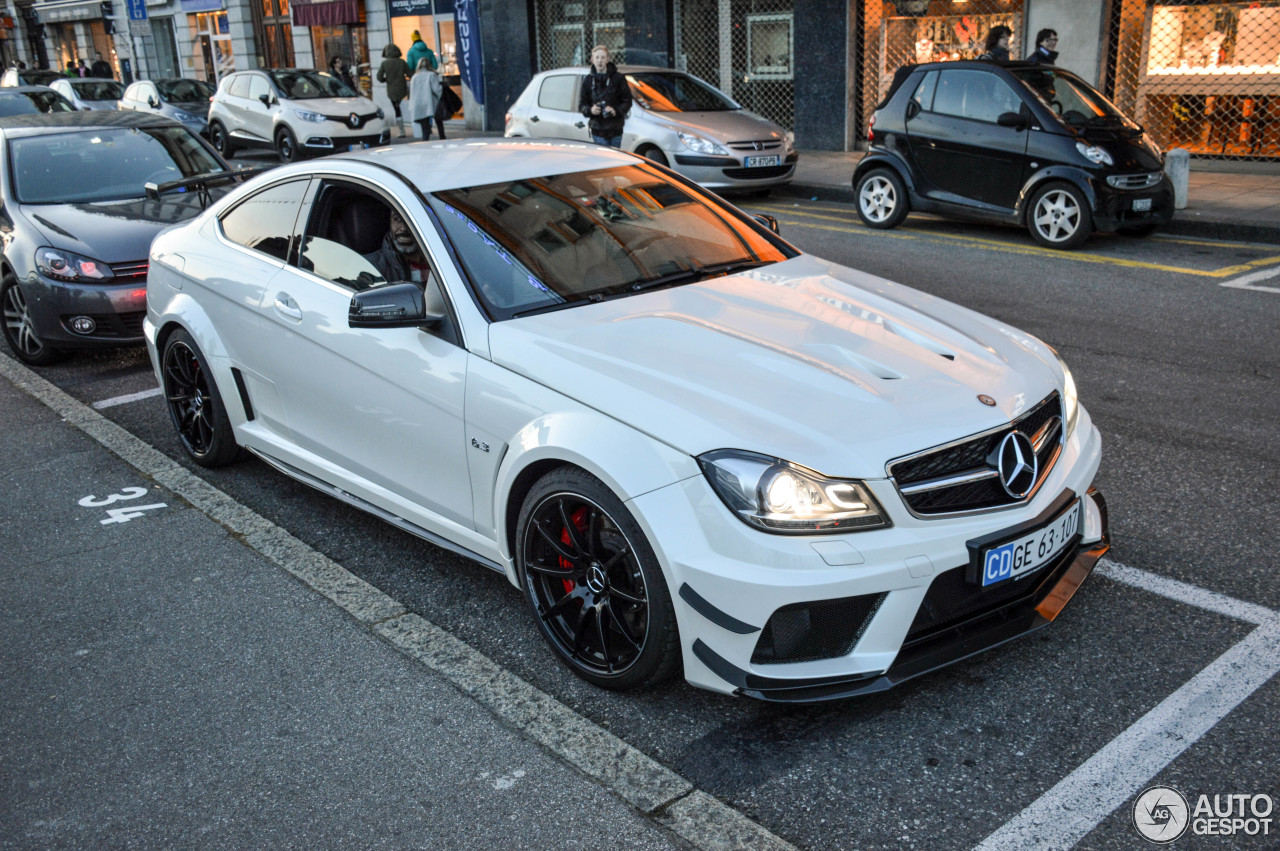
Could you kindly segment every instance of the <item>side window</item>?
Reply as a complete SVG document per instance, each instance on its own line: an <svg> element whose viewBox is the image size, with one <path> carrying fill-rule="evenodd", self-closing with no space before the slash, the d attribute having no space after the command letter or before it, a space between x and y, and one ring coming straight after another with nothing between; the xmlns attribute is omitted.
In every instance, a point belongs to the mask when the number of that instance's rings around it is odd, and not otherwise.
<svg viewBox="0 0 1280 851"><path fill-rule="evenodd" d="M403 215L381 197L359 186L333 181L323 186L303 235L298 266L341 286L357 290L387 282L410 282L427 283L431 278L431 268L426 255Z"/></svg>
<svg viewBox="0 0 1280 851"><path fill-rule="evenodd" d="M242 75L236 75L232 77L228 87L228 94L235 97L247 98L248 96L251 75L244 74Z"/></svg>
<svg viewBox="0 0 1280 851"><path fill-rule="evenodd" d="M544 79L540 88L538 98L538 105L543 108L567 111L576 111L576 104L574 100L575 89L578 78L573 75L553 75Z"/></svg>
<svg viewBox="0 0 1280 851"><path fill-rule="evenodd" d="M221 224L224 235L232 241L282 260L287 260L294 223L309 180L303 179L272 186L243 201L222 217Z"/></svg>
<svg viewBox="0 0 1280 851"><path fill-rule="evenodd" d="M928 111L932 110L933 100L939 74L939 71L930 71L923 78L917 88L912 98L920 107L923 111Z"/></svg>
<svg viewBox="0 0 1280 851"><path fill-rule="evenodd" d="M248 97L254 100L258 100L263 95L270 95L272 92L271 88L265 77L254 74L250 78Z"/></svg>
<svg viewBox="0 0 1280 851"><path fill-rule="evenodd" d="M1021 110L1022 102L1016 93L996 74L984 71L958 69L941 71L933 106L934 112L970 119L994 123L1001 113Z"/></svg>

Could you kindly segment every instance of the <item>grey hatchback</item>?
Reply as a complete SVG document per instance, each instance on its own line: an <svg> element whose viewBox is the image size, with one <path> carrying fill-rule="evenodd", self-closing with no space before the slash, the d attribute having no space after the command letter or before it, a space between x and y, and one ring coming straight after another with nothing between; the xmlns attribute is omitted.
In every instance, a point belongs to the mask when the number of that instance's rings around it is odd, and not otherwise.
<svg viewBox="0 0 1280 851"><path fill-rule="evenodd" d="M0 117L0 298L5 339L15 355L27 364L42 365L58 361L68 349L141 344L146 304L147 258L152 238L163 228L198 214L214 194L221 194L249 172L235 172L203 140L172 120L129 112L71 112Z"/></svg>

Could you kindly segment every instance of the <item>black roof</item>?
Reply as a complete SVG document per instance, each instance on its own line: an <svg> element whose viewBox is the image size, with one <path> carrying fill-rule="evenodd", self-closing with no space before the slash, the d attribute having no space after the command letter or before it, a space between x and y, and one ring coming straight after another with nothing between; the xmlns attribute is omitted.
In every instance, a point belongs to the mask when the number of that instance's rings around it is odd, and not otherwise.
<svg viewBox="0 0 1280 851"><path fill-rule="evenodd" d="M35 135L53 130L76 130L89 128L183 126L177 122L162 116L128 110L95 110L38 114L25 114L0 118L0 132L11 137Z"/></svg>

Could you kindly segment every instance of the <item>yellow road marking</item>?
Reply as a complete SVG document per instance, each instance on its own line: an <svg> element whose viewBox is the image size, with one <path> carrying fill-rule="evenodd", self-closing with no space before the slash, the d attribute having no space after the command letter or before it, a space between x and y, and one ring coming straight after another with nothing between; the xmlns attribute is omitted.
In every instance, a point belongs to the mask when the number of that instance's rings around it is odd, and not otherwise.
<svg viewBox="0 0 1280 851"><path fill-rule="evenodd" d="M772 214L794 216L845 223L844 228L801 221L779 222L781 224L865 235L917 240L939 240L954 244L1021 255L1168 272L1180 274L1216 278L1228 277L1269 265L1280 264L1280 256L1267 257L1217 269L1206 270L1112 257L1075 251L1067 252L1035 246L1022 246L996 239L940 233L897 233L867 228L858 221L855 215L832 216L786 208L760 206L761 209Z"/></svg>

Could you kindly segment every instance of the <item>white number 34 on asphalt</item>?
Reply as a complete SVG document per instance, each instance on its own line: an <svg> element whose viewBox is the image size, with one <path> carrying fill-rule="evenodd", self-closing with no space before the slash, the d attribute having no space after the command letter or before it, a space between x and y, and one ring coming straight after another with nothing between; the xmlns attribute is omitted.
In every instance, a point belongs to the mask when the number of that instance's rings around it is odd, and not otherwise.
<svg viewBox="0 0 1280 851"><path fill-rule="evenodd" d="M137 499L147 494L147 489L140 487L129 487L124 489L119 493L111 494L100 499L93 495L86 496L77 501L81 507L104 507L122 501ZM107 509L108 518L100 521L102 525L125 523L143 516L146 511L168 507L163 503L143 505L133 505L125 507Z"/></svg>

